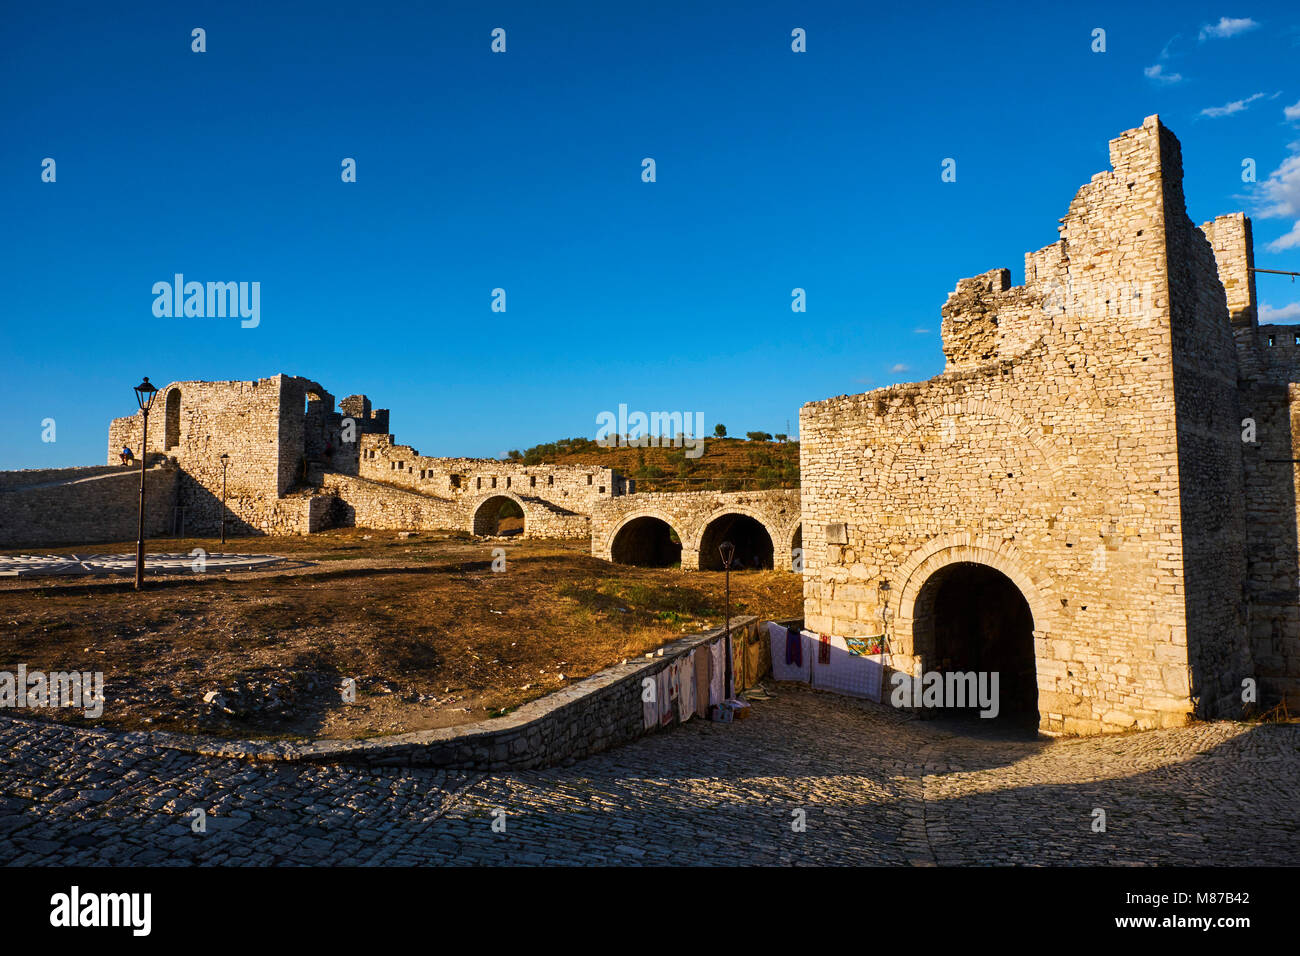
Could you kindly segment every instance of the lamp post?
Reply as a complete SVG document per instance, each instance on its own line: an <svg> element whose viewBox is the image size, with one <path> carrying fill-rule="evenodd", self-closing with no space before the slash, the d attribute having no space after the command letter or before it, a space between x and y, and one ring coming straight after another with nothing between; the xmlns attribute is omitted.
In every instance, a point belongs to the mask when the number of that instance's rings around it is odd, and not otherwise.
<svg viewBox="0 0 1300 956"><path fill-rule="evenodd" d="M228 462L229 457L228 453L223 453L220 457L222 468L222 497L221 520L221 535L220 542L223 549L226 543L226 503L227 491L226 478Z"/></svg>
<svg viewBox="0 0 1300 956"><path fill-rule="evenodd" d="M144 574L144 525L145 503L145 475L147 460L147 425L150 408L157 391L146 375L140 385L136 386L134 390L139 407L143 415L142 434L140 459L141 463L135 586L136 591L142 589Z"/></svg>
<svg viewBox="0 0 1300 956"><path fill-rule="evenodd" d="M725 682L724 693L730 696L734 693L733 684L734 679L733 668L733 649L730 628L729 572L734 558L735 550L734 544L729 541L724 541L719 546L719 552L724 566L725 578L725 633L726 655Z"/></svg>

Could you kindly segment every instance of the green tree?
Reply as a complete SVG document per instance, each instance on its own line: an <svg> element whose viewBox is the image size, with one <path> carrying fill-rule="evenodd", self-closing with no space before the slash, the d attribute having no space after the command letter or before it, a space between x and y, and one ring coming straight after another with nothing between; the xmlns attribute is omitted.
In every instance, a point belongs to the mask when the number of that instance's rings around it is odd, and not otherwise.
<svg viewBox="0 0 1300 956"><path fill-rule="evenodd" d="M725 425L720 423L715 426L714 432L716 437L723 438L727 436L727 429Z"/></svg>

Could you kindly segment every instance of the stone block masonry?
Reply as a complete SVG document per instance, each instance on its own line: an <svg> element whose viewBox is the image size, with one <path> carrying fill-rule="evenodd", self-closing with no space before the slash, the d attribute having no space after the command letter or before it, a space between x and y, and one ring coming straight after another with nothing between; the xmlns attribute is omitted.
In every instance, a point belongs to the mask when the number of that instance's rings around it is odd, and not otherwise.
<svg viewBox="0 0 1300 956"><path fill-rule="evenodd" d="M140 478L139 467L127 468L120 465L110 470L99 468L75 468L9 473L35 477L33 483L24 485L14 481L0 485L0 547L15 548L134 540L137 536ZM149 538L172 533L179 475L175 466L152 466L146 473L145 532Z"/></svg>
<svg viewBox="0 0 1300 956"><path fill-rule="evenodd" d="M1260 346L1255 314L1249 224L1243 216L1224 216L1198 229L1184 213L1179 142L1154 116L1110 143L1111 168L1080 188L1060 226L1061 240L1025 258L1025 285L1013 287L1003 268L960 282L942 310L946 372L932 380L805 404L800 421L806 619L810 628L850 636L886 634L899 667L912 672L996 665L1043 730L1081 734L1176 725L1191 715L1240 714L1242 680L1255 677L1274 698L1295 694L1300 635L1296 628L1296 476L1293 464L1264 466L1264 455L1291 458L1291 396L1298 369L1278 345ZM1258 405L1264 454L1242 442L1243 408Z"/></svg>
<svg viewBox="0 0 1300 956"><path fill-rule="evenodd" d="M679 563L683 570L710 568L721 563L716 550L722 541L731 538L743 565L749 568L756 559L762 566L791 571L802 546L800 496L798 488L766 491L641 493L613 498L596 504L591 517L592 555L620 563L648 565ZM671 562L665 548L671 548Z"/></svg>

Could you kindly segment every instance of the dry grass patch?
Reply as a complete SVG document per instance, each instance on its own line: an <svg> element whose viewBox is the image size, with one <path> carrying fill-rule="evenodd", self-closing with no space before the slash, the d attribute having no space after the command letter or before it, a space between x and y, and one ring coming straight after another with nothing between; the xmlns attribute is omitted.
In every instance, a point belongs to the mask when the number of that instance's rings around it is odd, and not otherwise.
<svg viewBox="0 0 1300 956"><path fill-rule="evenodd" d="M393 534L366 542L359 535L336 539L242 539L230 550L287 552L282 543L301 545L296 555L316 561L345 554L349 560L289 572L159 579L138 595L126 580L53 579L38 588L0 590L0 621L5 637L0 669L104 671L107 703L100 725L131 729L158 728L232 736L315 736L356 737L451 726L499 714L679 636L719 625L722 615L722 574L613 566L585 554L581 543L397 539ZM751 571L732 575L733 612L786 618L801 615L801 579L785 572ZM344 706L338 690L344 677L356 680L357 703ZM506 547L507 571L491 571L491 547ZM24 711L47 718L80 722L79 712ZM216 690L233 714L203 703ZM165 541L158 550L183 550ZM403 567L385 566L401 557Z"/></svg>

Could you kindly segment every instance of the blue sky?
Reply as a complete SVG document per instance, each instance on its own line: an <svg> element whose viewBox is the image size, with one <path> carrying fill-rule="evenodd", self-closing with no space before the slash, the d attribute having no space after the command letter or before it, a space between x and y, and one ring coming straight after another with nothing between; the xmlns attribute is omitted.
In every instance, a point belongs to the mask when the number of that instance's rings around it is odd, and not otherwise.
<svg viewBox="0 0 1300 956"><path fill-rule="evenodd" d="M4 351L0 469L101 463L109 418L132 411L137 380L250 379L283 372L315 378L340 397L360 391L391 410L394 434L426 454L491 456L562 437L593 434L603 409L702 411L708 427L784 432L803 402L931 376L942 370L938 310L958 279L1004 265L1022 282L1024 252L1050 243L1076 189L1107 164L1106 141L1156 112L1182 139L1189 210L1195 222L1242 208L1254 215L1258 267L1300 270L1300 16L1294 4L1205 5L1047 4L973 10L926 5L691 3L642 4L140 4L128 9L56 2L12 7L0 43L0 181ZM261 282L260 325L243 329L237 319L154 317L152 286L180 272L189 280ZM1279 317L1300 320L1300 284L1261 275L1259 296ZM806 289L807 314L790 312L793 288ZM506 53L491 53L491 30L506 29ZM357 160L357 182L340 181L343 158ZM491 312L492 289L506 289L506 313ZM191 52L193 27L206 30L206 53ZM957 182L941 182L943 159L957 160ZM1242 183L1243 159L1255 159L1258 183ZM807 53L791 51L793 28L806 30ZM656 183L641 182L644 157L656 160ZM43 158L56 160L56 182L41 182ZM41 442L44 418L56 419L57 441ZM1094 28L1106 30L1106 52L1092 52Z"/></svg>

